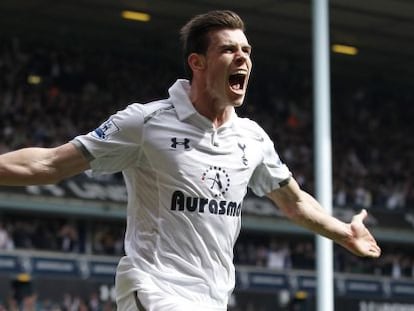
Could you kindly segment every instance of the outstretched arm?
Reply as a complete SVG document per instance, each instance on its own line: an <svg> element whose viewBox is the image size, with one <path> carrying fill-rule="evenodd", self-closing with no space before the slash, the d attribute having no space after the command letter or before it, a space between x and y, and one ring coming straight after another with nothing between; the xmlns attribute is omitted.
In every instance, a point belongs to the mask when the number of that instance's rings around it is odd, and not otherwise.
<svg viewBox="0 0 414 311"><path fill-rule="evenodd" d="M80 150L71 143L66 144L53 148L26 148L0 155L0 185L19 186L41 184L50 184L55 183L65 178L76 175L89 168L89 163Z"/></svg>
<svg viewBox="0 0 414 311"><path fill-rule="evenodd" d="M268 196L282 211L286 216L294 222L316 233L331 239L335 242L344 247L354 254L359 256L370 257L380 257L381 251L373 236L365 226L363 222L367 215L365 210L353 217L351 223L345 223L327 213L313 197L306 192L302 191L295 180L292 177L288 184L268 194Z"/></svg>

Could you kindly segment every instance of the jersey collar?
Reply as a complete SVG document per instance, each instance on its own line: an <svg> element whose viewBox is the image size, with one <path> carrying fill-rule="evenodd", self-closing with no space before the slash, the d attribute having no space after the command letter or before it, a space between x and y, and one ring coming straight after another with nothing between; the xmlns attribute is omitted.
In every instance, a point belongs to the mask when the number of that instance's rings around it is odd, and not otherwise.
<svg viewBox="0 0 414 311"><path fill-rule="evenodd" d="M206 125L211 126L211 121L204 117L198 114L198 113L191 102L189 97L190 91L190 82L185 79L177 79L177 81L170 87L168 91L170 96L170 98L177 113L178 119L182 121L194 115L198 116L205 121ZM225 127L233 125L234 118L237 116L234 110L230 119L221 127Z"/></svg>
<svg viewBox="0 0 414 311"><path fill-rule="evenodd" d="M190 90L190 84L188 80L182 79L178 79L168 90L171 100L176 110L179 120L182 121L186 119L192 115L196 114L197 112L194 107L190 100L189 96Z"/></svg>

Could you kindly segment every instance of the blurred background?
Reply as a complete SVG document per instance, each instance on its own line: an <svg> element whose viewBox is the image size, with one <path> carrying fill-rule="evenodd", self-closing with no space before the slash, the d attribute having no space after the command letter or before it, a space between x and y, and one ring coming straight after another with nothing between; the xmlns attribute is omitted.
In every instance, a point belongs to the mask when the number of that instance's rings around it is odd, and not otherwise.
<svg viewBox="0 0 414 311"><path fill-rule="evenodd" d="M274 141L282 160L286 162L303 188L313 194L314 188L313 154L312 33L311 0L241 0L231 4L216 0L59 0L1 0L0 5L0 153L28 146L50 147L64 143L76 136L94 129L111 114L133 102L146 102L167 96L167 90L177 77L185 77L178 33L181 26L193 15L215 9L233 9L246 21L248 39L253 46L254 67L245 103L238 113L251 118L261 124ZM346 222L363 207L369 211L368 225L379 241L384 253L379 260L357 258L335 246L334 253L336 310L384 310L385 306L398 310L414 310L414 189L413 185L414 133L414 2L407 0L330 0L331 86L333 157L333 203L335 215ZM123 255L126 192L120 173L97 179L83 174L55 185L20 187L0 187L0 310L114 310L114 273L119 258ZM248 193L243 208L243 228L235 248L237 285L229 307L230 311L314 310L315 278L315 247L314 236L291 224L266 200Z"/></svg>

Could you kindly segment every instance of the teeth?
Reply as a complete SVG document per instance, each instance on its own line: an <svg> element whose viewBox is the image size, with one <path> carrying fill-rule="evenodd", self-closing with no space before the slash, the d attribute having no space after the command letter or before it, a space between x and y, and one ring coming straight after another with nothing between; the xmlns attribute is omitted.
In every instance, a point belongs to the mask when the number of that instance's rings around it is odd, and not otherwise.
<svg viewBox="0 0 414 311"><path fill-rule="evenodd" d="M239 70L233 73L234 74L240 74L244 75L247 73L243 70Z"/></svg>

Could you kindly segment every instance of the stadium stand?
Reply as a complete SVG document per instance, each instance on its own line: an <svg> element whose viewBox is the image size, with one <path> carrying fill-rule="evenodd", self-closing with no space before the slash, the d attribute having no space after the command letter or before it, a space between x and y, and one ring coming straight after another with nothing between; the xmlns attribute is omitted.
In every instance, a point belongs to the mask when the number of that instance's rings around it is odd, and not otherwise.
<svg viewBox="0 0 414 311"><path fill-rule="evenodd" d="M55 186L12 188L1 187L0 232L0 274L6 276L0 284L0 309L14 310L16 292L25 291L27 309L54 310L110 310L114 307L111 294L113 290L113 270L117 260L123 253L122 244L124 225L122 205L125 201L125 192L120 175L97 179L81 175ZM370 288L373 298L400 295L401 301L410 301L406 296L414 292L414 257L410 232L414 226L413 147L414 142L408 133L414 133L411 111L412 89L391 90L379 80L363 85L334 88L333 97L334 204L336 213L347 219L349 212L365 208L371 213L370 225L378 230L385 255L377 261L356 258L335 247L335 270L338 274L337 286L343 297L365 295ZM108 51L104 52L84 47L62 47L47 43L34 45L18 38L0 38L0 153L26 146L54 146L93 129L110 114L135 101L143 102L165 96L166 89L181 72L180 66L170 61L159 62L146 53L144 62L135 54ZM235 300L229 310L248 311L270 310L270 306L283 304L283 294L294 280L298 294L288 298L290 304L300 304L308 299L299 290L311 293L314 288L314 243L312 237L293 227L286 228L283 219L276 211L268 212L266 201L249 194L244 207L247 223L235 248L235 261L239 269ZM306 190L313 192L312 150L311 81L288 61L283 60L272 68L255 68L250 92L240 113L258 121L274 139L281 156ZM352 280L365 289L354 293L348 286ZM58 283L63 291L43 290L53 282ZM276 219L271 230L264 220L269 215ZM27 269L31 272L29 278L19 278ZM78 282L68 276L72 273L79 275ZM401 237L394 233L403 230Z"/></svg>

